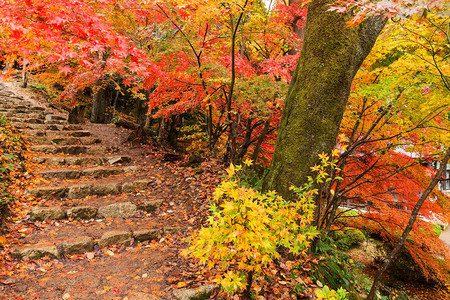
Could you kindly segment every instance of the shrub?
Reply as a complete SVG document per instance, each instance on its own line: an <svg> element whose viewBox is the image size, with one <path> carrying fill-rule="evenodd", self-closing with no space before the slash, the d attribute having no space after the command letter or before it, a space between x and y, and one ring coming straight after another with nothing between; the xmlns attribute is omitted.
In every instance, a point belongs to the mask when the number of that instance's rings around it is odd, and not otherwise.
<svg viewBox="0 0 450 300"><path fill-rule="evenodd" d="M317 289L315 292L318 299L331 300L346 300L348 299L347 294L348 294L344 289L340 288L336 291L332 289L331 290L327 287L329 286L324 286L321 290Z"/></svg>
<svg viewBox="0 0 450 300"><path fill-rule="evenodd" d="M183 253L198 259L201 263L206 264L210 269L214 267L218 270L219 274L215 281L221 284L224 290L231 294L241 291L250 296L251 283L254 279L265 275L271 277L274 276L267 267L272 262L280 258L279 247L283 247L294 254L301 254L307 251L311 241L317 234L315 228L309 226L313 219L314 208L313 199L314 192L311 188L312 184L301 189L293 189L300 194L296 202L287 202L274 192L262 193L241 185L240 173L242 168L232 166L227 170L228 176L216 189L213 203L210 208L211 215L208 220L208 227L203 228L193 234L190 239L191 246Z"/></svg>
<svg viewBox="0 0 450 300"><path fill-rule="evenodd" d="M334 240L335 241L338 248L343 250L347 250L357 246L364 242L366 238L363 232L358 229L350 228L348 228L343 230L333 231L331 235Z"/></svg>
<svg viewBox="0 0 450 300"><path fill-rule="evenodd" d="M442 226L438 224L432 224L433 228L433 232L438 238L441 235L442 231Z"/></svg>

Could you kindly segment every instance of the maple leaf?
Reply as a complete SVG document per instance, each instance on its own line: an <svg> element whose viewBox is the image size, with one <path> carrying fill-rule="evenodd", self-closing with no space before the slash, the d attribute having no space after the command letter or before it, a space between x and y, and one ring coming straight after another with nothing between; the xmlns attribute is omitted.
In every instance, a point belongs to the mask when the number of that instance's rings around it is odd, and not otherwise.
<svg viewBox="0 0 450 300"><path fill-rule="evenodd" d="M61 66L59 67L59 71L66 75L70 74L72 71L72 69L67 65L63 66Z"/></svg>

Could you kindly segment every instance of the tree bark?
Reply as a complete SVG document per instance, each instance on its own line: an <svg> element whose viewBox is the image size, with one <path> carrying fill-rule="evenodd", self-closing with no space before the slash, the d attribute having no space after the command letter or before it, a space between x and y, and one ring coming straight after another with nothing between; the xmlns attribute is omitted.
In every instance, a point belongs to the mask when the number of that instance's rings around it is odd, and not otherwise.
<svg viewBox="0 0 450 300"><path fill-rule="evenodd" d="M391 262L395 259L401 249L404 245L412 229L418 215L421 207L441 178L443 173L446 169L446 167L450 157L450 148L448 148L445 156L438 171L427 188L423 193L413 209L408 223L403 232L401 237L399 241L395 247L391 252L381 267L378 271L376 275L368 297L365 299L370 300L374 299L382 276L389 266Z"/></svg>
<svg viewBox="0 0 450 300"><path fill-rule="evenodd" d="M109 101L108 97L106 97L104 88L100 88L94 92L93 99L93 103L91 117L90 119L92 123L105 123L106 121L106 112L107 108L109 105Z"/></svg>
<svg viewBox="0 0 450 300"><path fill-rule="evenodd" d="M27 88L28 82L28 73L27 71L23 71L22 76L22 88Z"/></svg>
<svg viewBox="0 0 450 300"><path fill-rule="evenodd" d="M348 99L352 82L355 75L365 58L370 52L378 36L387 21L379 17L371 17L364 21L360 26L351 28L345 26L346 17L329 11L329 5L334 0L314 0L309 3L304 43L298 64L291 82L286 100L284 104L281 123L271 164L263 185L264 190L276 190L287 199L295 199L289 188L291 185L300 186L307 181L311 166L318 162L318 153L330 153L335 144L339 128Z"/></svg>

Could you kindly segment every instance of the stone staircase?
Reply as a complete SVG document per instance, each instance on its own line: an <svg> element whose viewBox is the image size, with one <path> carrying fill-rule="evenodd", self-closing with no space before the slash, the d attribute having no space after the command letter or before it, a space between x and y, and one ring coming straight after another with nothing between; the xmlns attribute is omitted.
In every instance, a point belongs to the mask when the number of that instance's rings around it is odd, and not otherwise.
<svg viewBox="0 0 450 300"><path fill-rule="evenodd" d="M30 185L28 193L35 198L36 205L31 208L27 220L34 223L37 229L20 237L23 244L13 253L15 257L36 259L47 256L53 258L64 258L69 255L98 251L102 248L118 243L128 246L141 242L159 239L162 235L179 231L182 227L176 221L160 217L155 211L159 210L168 200L159 198L157 193L161 186L160 173L165 171L161 168L155 170L149 168L149 158L114 141L105 140L90 130L93 125L76 125L68 124L65 115L53 112L5 89L0 89L0 113L10 120L12 125L24 135L24 139L30 143L29 148L32 152L33 170L37 178L35 183ZM175 198L176 188L172 189Z"/></svg>

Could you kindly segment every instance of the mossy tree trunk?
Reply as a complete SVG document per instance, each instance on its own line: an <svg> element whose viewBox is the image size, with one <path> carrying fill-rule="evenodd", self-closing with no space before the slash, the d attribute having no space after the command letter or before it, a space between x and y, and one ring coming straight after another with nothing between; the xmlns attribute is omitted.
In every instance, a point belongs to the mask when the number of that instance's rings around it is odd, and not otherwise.
<svg viewBox="0 0 450 300"><path fill-rule="evenodd" d="M347 16L328 11L329 5L334 0L314 0L309 3L303 48L285 101L275 149L269 171L264 181L263 190L276 190L284 197L292 200L294 196L289 189L290 185L300 186L305 183L310 172L310 167L318 162L318 154L323 152L330 153L335 144L339 128L348 99L352 82L355 75L365 58L370 52L386 21L379 17L372 17L366 20L358 27L346 27Z"/></svg>

